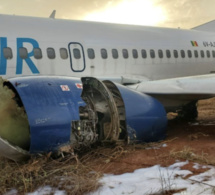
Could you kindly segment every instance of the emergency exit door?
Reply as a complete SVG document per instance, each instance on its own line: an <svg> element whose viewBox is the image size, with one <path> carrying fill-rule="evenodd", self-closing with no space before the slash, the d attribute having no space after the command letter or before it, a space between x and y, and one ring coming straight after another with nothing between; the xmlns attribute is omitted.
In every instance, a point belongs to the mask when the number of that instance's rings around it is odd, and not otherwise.
<svg viewBox="0 0 215 195"><path fill-rule="evenodd" d="M85 69L85 58L83 46L80 43L76 42L73 42L69 43L69 48L70 58L71 68L73 72L83 72Z"/></svg>

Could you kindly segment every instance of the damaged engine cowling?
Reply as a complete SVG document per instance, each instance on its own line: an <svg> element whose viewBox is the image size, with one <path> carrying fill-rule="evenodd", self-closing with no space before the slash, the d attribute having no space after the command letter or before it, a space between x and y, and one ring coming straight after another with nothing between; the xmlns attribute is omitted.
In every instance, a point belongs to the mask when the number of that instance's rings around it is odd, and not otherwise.
<svg viewBox="0 0 215 195"><path fill-rule="evenodd" d="M28 157L29 154L42 152L57 151L62 147L69 146L73 148L98 142L112 142L123 141L128 143L133 142L146 142L157 141L165 138L165 132L167 121L165 110L159 102L150 96L134 91L123 86L109 81L100 81L91 77L85 77L81 79L77 79L66 77L26 77L11 79L3 84L13 91L14 95L13 99L16 103L17 107L23 108L27 116L28 125L21 132L22 137L21 141L26 144L20 144L20 138L17 142L14 139L13 132L19 133L15 129L3 137L0 130L0 154L16 161Z"/></svg>

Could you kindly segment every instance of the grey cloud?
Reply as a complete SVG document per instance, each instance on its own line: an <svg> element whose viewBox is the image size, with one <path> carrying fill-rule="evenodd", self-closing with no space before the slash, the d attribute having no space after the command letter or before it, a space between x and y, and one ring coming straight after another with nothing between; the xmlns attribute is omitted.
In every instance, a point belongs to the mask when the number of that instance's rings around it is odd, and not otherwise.
<svg viewBox="0 0 215 195"><path fill-rule="evenodd" d="M0 6L4 6L4 12L1 13L6 14L28 15L34 16L47 17L48 17L54 9L58 11L57 12L56 17L60 18L64 16L65 17L73 19L81 19L86 15L91 12L102 10L108 6L113 5L113 6L117 4L123 0L68 0L60 0L62 1L56 0L18 0L20 1L14 0L8 0L4 2L0 2Z"/></svg>
<svg viewBox="0 0 215 195"><path fill-rule="evenodd" d="M174 27L191 28L193 27L201 24L215 19L215 13L214 9L215 5L215 1L213 0L206 0L208 1L200 0L159 0L155 1L156 5L158 6L162 6L166 13L168 19L163 24L159 24L163 26Z"/></svg>
<svg viewBox="0 0 215 195"><path fill-rule="evenodd" d="M60 0L62 1L56 0L8 0L6 1L1 1L0 6L4 9L0 9L1 13L6 14L11 14L33 16L48 17L54 9L57 10L56 16L57 18L80 19L84 19L87 14L97 11L101 11L107 9L108 7L115 6L125 0ZM215 4L215 0L152 0L155 5L160 7L163 9L167 19L162 23L159 24L159 26L173 27L190 28L215 19L215 10L214 12Z"/></svg>
<svg viewBox="0 0 215 195"><path fill-rule="evenodd" d="M91 13L92 12L105 10L104 9L109 6L114 6L121 2L123 0L114 0L116 1L110 0L96 0L92 1L86 0L78 0L80 1L75 1L68 5L68 7L63 7L63 9L61 12L59 9L59 17L63 11L65 16L66 15L71 16L75 18L80 19L84 18L87 14ZM67 0L63 0L62 2L68 2Z"/></svg>

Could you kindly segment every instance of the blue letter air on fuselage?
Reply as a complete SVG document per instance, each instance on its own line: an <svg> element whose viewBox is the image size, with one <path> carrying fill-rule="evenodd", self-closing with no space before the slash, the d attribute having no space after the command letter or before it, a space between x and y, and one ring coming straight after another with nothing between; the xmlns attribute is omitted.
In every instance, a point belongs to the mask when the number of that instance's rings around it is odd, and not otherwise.
<svg viewBox="0 0 215 195"><path fill-rule="evenodd" d="M19 48L24 47L24 43L32 44L33 48L39 48L39 45L37 41L31 38L17 38L17 57L16 70L16 74L22 74L23 72L23 62L24 60L32 72L33 74L37 74L41 73L39 71L31 59L31 58L34 54L33 53L33 49L32 51L28 53L28 55L26 59L22 59L19 54ZM3 49L8 47L7 44L7 38L5 37L0 37L0 75L6 75L7 67L7 60L4 56Z"/></svg>
<svg viewBox="0 0 215 195"><path fill-rule="evenodd" d="M0 40L0 75L6 75L6 68L7 64L6 59L3 54L3 48L6 48L7 46L7 38L5 37L1 37Z"/></svg>
<svg viewBox="0 0 215 195"><path fill-rule="evenodd" d="M16 74L22 74L23 68L23 61L25 60L26 62L33 74L38 74L39 72L37 68L33 62L30 58L31 57L34 55L33 50L29 53L28 52L28 57L26 59L22 59L19 54L19 48L24 47L23 44L24 43L29 43L33 45L33 48L39 48L39 45L37 41L33 39L29 38L17 38L17 63Z"/></svg>

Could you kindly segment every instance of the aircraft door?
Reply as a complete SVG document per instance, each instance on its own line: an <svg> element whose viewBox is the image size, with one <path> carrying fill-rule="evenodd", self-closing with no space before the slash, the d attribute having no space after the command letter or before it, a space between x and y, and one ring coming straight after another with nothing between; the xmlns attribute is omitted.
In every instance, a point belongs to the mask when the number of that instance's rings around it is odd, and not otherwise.
<svg viewBox="0 0 215 195"><path fill-rule="evenodd" d="M83 46L80 43L76 42L73 42L69 43L69 48L70 60L71 68L73 72L82 72L84 71L86 66L85 63L85 58Z"/></svg>

